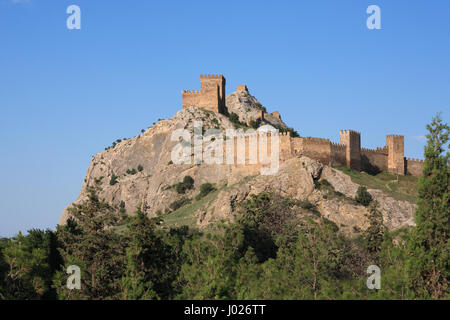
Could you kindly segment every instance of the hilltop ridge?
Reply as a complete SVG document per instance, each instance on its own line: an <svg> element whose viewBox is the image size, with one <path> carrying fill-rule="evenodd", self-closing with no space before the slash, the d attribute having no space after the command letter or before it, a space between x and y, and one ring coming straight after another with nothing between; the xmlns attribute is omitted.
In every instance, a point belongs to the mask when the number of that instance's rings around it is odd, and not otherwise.
<svg viewBox="0 0 450 320"><path fill-rule="evenodd" d="M278 112L268 113L258 100L250 94L246 87L240 86L237 91L226 96L227 113L221 113L195 106L181 109L171 119L161 120L136 137L121 141L94 156L87 171L79 196L75 203L79 203L87 197L87 187L96 186L101 189L100 196L110 203L120 207L122 212L133 215L138 207L149 217L161 216L167 225L192 225L203 228L222 219L234 220L238 211L237 204L252 195L262 192L273 191L289 197L310 203L316 208L318 213L337 224L344 231L350 233L365 229L367 225L367 208L353 202L358 186L347 174L302 154L286 157L281 162L278 172L272 175L261 175L260 166L243 164L174 164L171 155L173 149L180 141L172 141L172 133L179 128L193 132L195 122L201 122L204 130L215 128L224 132L228 129L242 128L247 130L256 125L270 124L287 132L286 138L290 138L289 128L282 120ZM369 189L369 193L378 201L388 227L392 229L413 224L414 204L408 201L396 199L381 190ZM179 191L176 186L182 184L185 178L190 177L194 180L191 187ZM205 197L199 197L203 184L211 184L212 189ZM60 217L60 224L64 224L68 217L67 207ZM320 181L327 181L331 187L320 188ZM236 114L239 119L233 119L232 114Z"/></svg>

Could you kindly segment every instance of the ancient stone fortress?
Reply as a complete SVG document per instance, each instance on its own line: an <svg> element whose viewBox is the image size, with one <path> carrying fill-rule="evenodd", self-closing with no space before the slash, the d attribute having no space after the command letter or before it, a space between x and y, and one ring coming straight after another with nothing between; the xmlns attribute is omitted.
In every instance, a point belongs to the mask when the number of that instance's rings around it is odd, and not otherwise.
<svg viewBox="0 0 450 320"><path fill-rule="evenodd" d="M205 109L221 113L225 113L225 91L226 81L223 75L200 75L201 87L201 91L193 91L183 90L182 93L183 108L194 106L201 107Z"/></svg>
<svg viewBox="0 0 450 320"><path fill-rule="evenodd" d="M279 134L279 148L280 162L302 155L312 158L326 165L335 166L345 166L355 170L368 172L385 171L401 175L410 174L414 176L421 176L423 167L423 160L404 158L404 136L398 135L387 135L385 146L380 148L372 149L361 148L361 133L351 130L340 130L340 143L333 143L328 139L308 137L291 137L289 133ZM224 114L226 110L225 99L225 91L226 81L224 75L200 75L201 91L182 91L182 105L184 109L193 106L201 107L205 109ZM249 92L245 84L237 87L237 92ZM245 158L249 158L251 146L246 145ZM282 118L277 111L276 116L280 119ZM264 120L264 112L259 116Z"/></svg>

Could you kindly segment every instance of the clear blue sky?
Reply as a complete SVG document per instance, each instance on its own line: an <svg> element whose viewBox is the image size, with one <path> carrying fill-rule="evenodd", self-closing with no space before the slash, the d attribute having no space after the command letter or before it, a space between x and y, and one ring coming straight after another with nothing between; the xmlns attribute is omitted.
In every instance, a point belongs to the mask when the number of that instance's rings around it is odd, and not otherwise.
<svg viewBox="0 0 450 320"><path fill-rule="evenodd" d="M0 236L8 236L32 228L54 228L64 207L77 198L91 157L119 138L134 136L158 119L171 117L181 108L181 89L199 89L199 74L222 73L226 76L228 94L241 82L271 111L278 110L286 122L304 136L325 137L337 142L339 129L354 129L362 132L362 146L372 148L385 145L385 134L405 134L405 156L421 158L423 153L425 126L436 112L443 111L447 123L450 111L450 1L313 0L273 1L250 0L204 1L186 1L0 0L0 135L1 141ZM66 8L72 4L80 6L82 14L82 30L68 30ZM382 30L368 30L366 8L372 4L380 5Z"/></svg>

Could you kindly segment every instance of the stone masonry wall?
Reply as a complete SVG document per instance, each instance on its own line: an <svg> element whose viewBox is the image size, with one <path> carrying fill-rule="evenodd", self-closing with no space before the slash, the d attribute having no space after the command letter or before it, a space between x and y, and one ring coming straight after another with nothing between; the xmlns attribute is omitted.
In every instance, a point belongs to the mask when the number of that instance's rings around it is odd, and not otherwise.
<svg viewBox="0 0 450 320"><path fill-rule="evenodd" d="M415 176L421 176L422 174L424 163L424 161L423 160L407 158L406 160L405 158L405 165L406 173Z"/></svg>
<svg viewBox="0 0 450 320"><path fill-rule="evenodd" d="M377 169L381 171L387 171L387 159L388 155L387 148L377 148L376 150L372 149L361 148L361 166L363 171L369 172L373 171Z"/></svg>
<svg viewBox="0 0 450 320"><path fill-rule="evenodd" d="M336 166L334 167L342 166L346 166L346 146L341 144L333 143L332 141L331 146L331 166Z"/></svg>
<svg viewBox="0 0 450 320"><path fill-rule="evenodd" d="M200 75L201 91L190 91L182 90L182 107L187 108L193 106L201 107L205 109L220 113L223 113L225 109L225 89L226 81L223 75Z"/></svg>
<svg viewBox="0 0 450 320"><path fill-rule="evenodd" d="M386 135L386 146L388 150L388 156L387 171L389 172L403 175L405 173L404 162L404 137L399 135Z"/></svg>
<svg viewBox="0 0 450 320"><path fill-rule="evenodd" d="M307 137L303 139L303 144L302 155L309 157L327 165L330 165L331 159L331 145L330 140L326 139L318 138Z"/></svg>

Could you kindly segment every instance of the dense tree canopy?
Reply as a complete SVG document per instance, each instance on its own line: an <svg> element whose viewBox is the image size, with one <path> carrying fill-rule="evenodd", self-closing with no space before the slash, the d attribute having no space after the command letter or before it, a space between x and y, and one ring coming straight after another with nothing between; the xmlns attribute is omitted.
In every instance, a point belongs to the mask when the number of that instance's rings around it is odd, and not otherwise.
<svg viewBox="0 0 450 320"><path fill-rule="evenodd" d="M410 288L419 296L434 298L444 298L449 296L450 268L450 241L449 200L449 154L448 150L449 126L443 123L441 118L438 114L427 128L429 132L427 136L428 143L425 148L425 157L423 173L419 181L417 207L415 218L417 226L411 234L411 241L408 249L410 257L408 261L408 268L411 279Z"/></svg>

